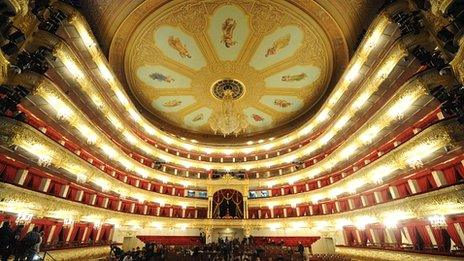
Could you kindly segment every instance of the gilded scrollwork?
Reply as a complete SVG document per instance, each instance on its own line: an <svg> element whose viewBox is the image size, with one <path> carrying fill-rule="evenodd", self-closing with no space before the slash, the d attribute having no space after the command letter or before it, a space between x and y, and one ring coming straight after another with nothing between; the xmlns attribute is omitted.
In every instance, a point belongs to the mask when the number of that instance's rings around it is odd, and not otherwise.
<svg viewBox="0 0 464 261"><path fill-rule="evenodd" d="M345 219L353 221L362 216L370 216L379 221L383 220L387 214L399 209L407 213L409 218L422 218L437 214L450 215L464 212L464 185L458 185L444 188L439 190L377 205L344 213L292 218L258 219L238 220L214 219L185 219L162 217L157 217L117 212L59 198L25 189L0 182L0 198L4 199L0 203L0 211L7 212L21 212L31 213L35 216L45 217L64 218L60 214L66 213L73 216L74 220L85 220L89 217L96 217L104 223L113 222L123 226L129 226L134 223L144 226L150 226L154 221L163 223L167 227L181 223L193 228L213 227L218 228L224 227L237 228L267 228L270 221L281 223L283 227L290 227L293 222L303 222L312 228L322 221L328 222L327 231L336 230L336 220Z"/></svg>
<svg viewBox="0 0 464 261"><path fill-rule="evenodd" d="M394 171L387 177L390 179L397 177L419 166L416 161L411 161L411 151L416 151L419 149L429 149L431 154L434 152L441 155L446 153L445 148L452 148L464 139L463 135L464 131L458 122L453 120L438 123L428 128L417 135L391 152L353 174L331 185L315 190L294 195L281 196L275 199L276 203L273 205L288 205L297 198L307 202L311 201L311 196L320 194L329 195L331 190L335 188L340 188L349 186L350 182L360 179L367 182L380 171L384 170L383 166L388 166L392 167ZM269 199L252 199L248 201L250 206L267 206L269 203ZM421 159L420 164L424 165L427 163L427 159ZM371 182L366 188L372 187L377 184Z"/></svg>
<svg viewBox="0 0 464 261"><path fill-rule="evenodd" d="M425 261L454 261L461 260L461 258L457 258L444 256L431 255L415 253L410 253L402 251L385 250L375 249L358 248L344 247L337 247L336 252L345 256L353 258L355 260L365 260L388 261L414 261L418 260Z"/></svg>
<svg viewBox="0 0 464 261"><path fill-rule="evenodd" d="M202 2L196 3L194 2L183 6L177 11L173 12L172 16L184 29L193 34L201 34L205 30L207 23L207 19L206 17L207 11L204 4Z"/></svg>
<svg viewBox="0 0 464 261"><path fill-rule="evenodd" d="M91 260L95 260L106 259L110 250L110 246L100 246L98 247L89 247L68 249L58 250L49 251L48 254L53 257L53 260L60 261L72 261Z"/></svg>
<svg viewBox="0 0 464 261"><path fill-rule="evenodd" d="M0 135L2 138L2 146L9 147L16 146L29 152L40 149L40 154L36 155L38 164L42 163L40 159L45 157L47 161L45 165L50 165L56 169L61 169L76 176L76 179L85 172L87 175L86 179L88 183L93 183L100 187L102 181L108 185L105 189L118 189L119 193L125 196L131 196L137 199L137 195L143 195L144 199L151 201L155 201L161 197L168 203L179 205L182 198L162 194L158 194L138 188L134 187L116 179L111 178L101 170L93 166L87 164L80 158L51 140L44 135L29 126L14 120L3 118L0 124ZM207 201L200 199L189 199L189 204L199 207L207 207ZM125 191L122 194L121 190Z"/></svg>

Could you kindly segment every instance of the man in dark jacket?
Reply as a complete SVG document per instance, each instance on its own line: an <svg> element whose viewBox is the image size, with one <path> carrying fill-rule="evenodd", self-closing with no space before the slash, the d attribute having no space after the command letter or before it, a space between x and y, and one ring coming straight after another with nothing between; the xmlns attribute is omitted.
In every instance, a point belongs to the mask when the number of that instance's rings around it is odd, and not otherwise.
<svg viewBox="0 0 464 261"><path fill-rule="evenodd" d="M12 229L11 229L8 221L5 221L0 229L0 253L1 261L5 261L8 260L9 256L11 255L12 249L12 245L14 237Z"/></svg>
<svg viewBox="0 0 464 261"><path fill-rule="evenodd" d="M304 253L304 247L302 243L300 242L302 241L298 242L298 246L297 250L302 257Z"/></svg>
<svg viewBox="0 0 464 261"><path fill-rule="evenodd" d="M36 253L34 249L35 244L39 243L41 240L41 235L39 231L38 227L33 227L32 231L28 232L25 236L21 241L21 245L22 249L20 250L21 256L26 257L27 260L32 260L33 257Z"/></svg>

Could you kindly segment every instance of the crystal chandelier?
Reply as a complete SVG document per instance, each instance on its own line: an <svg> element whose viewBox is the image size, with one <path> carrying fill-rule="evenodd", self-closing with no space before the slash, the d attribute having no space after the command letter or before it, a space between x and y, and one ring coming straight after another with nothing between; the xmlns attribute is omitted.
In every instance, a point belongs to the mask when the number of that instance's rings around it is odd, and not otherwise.
<svg viewBox="0 0 464 261"><path fill-rule="evenodd" d="M244 115L236 110L235 106L234 95L233 97L234 92L230 89L225 89L223 93L222 101L221 110L213 114L210 120L210 126L215 134L220 133L225 137L229 135L233 134L237 136L241 133L245 132L248 127L248 124Z"/></svg>

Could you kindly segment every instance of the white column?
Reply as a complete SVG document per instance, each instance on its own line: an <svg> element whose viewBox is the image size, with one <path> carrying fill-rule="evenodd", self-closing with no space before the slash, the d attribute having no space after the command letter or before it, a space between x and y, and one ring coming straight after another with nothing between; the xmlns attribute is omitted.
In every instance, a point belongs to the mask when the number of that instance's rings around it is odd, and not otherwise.
<svg viewBox="0 0 464 261"><path fill-rule="evenodd" d="M97 197L97 196L98 195L94 194L90 196L90 203L91 205L95 205Z"/></svg>
<svg viewBox="0 0 464 261"><path fill-rule="evenodd" d="M80 190L78 191L77 191L75 196L75 200L81 202L83 198L84 194L85 193L81 190Z"/></svg>
<svg viewBox="0 0 464 261"><path fill-rule="evenodd" d="M103 208L107 208L108 206L109 200L110 199L105 197L102 201L102 206Z"/></svg>
<svg viewBox="0 0 464 261"><path fill-rule="evenodd" d="M374 196L376 203L382 203L383 201L383 199L381 193L379 191L375 191L374 194Z"/></svg>
<svg viewBox="0 0 464 261"><path fill-rule="evenodd" d="M351 198L349 199L348 200L348 205L350 210L353 210L355 208L355 204L353 199Z"/></svg>
<svg viewBox="0 0 464 261"><path fill-rule="evenodd" d="M14 182L19 185L24 185L24 183L27 177L28 172L29 171L25 169L21 169L17 171L16 174Z"/></svg>
<svg viewBox="0 0 464 261"><path fill-rule="evenodd" d="M420 192L420 188L417 181L415 180L408 179L408 184L410 188L412 193L415 194Z"/></svg>
<svg viewBox="0 0 464 261"><path fill-rule="evenodd" d="M47 243L52 242L50 241L54 238L53 237L56 227L56 225L52 225L51 230L50 228L50 232L46 241Z"/></svg>
<svg viewBox="0 0 464 261"><path fill-rule="evenodd" d="M366 196L364 195L362 195L360 196L363 207L369 206L368 205L368 201Z"/></svg>
<svg viewBox="0 0 464 261"><path fill-rule="evenodd" d="M60 189L59 196L65 198L67 196L69 189L69 185L62 185Z"/></svg>
<svg viewBox="0 0 464 261"><path fill-rule="evenodd" d="M400 197L399 192L396 186L390 186L389 189L391 195L393 199L396 199Z"/></svg>
<svg viewBox="0 0 464 261"><path fill-rule="evenodd" d="M434 180L438 187L440 187L446 185L447 185L447 181L446 181L444 173L441 171L432 171L432 176Z"/></svg>
<svg viewBox="0 0 464 261"><path fill-rule="evenodd" d="M433 245L437 245L437 243L432 231L430 226L428 225L425 226L425 227L428 235L431 240L432 244Z"/></svg>
<svg viewBox="0 0 464 261"><path fill-rule="evenodd" d="M47 192L50 186L51 180L52 179L46 178L42 178L39 186L39 190L43 192Z"/></svg>

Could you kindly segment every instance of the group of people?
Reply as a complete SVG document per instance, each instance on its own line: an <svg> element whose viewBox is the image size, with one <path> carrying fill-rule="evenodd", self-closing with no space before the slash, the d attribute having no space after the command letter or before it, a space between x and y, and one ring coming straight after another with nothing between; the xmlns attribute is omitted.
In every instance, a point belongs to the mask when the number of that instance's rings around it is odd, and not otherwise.
<svg viewBox="0 0 464 261"><path fill-rule="evenodd" d="M7 221L5 221L0 229L0 253L1 261L5 261L9 259L10 256L14 255L14 260L20 260L18 261L28 260L39 260L40 258L38 255L40 251L40 246L42 242L43 235L43 231L39 231L38 227L35 227L23 237L21 237L22 231L25 225L18 225L14 230L10 227L10 223Z"/></svg>
<svg viewBox="0 0 464 261"><path fill-rule="evenodd" d="M112 260L125 261L151 261L166 260L166 248L162 244L150 243L146 243L144 247L141 250L140 247L134 248L131 250L124 252L119 246L115 245L111 245L111 252L110 256Z"/></svg>
<svg viewBox="0 0 464 261"><path fill-rule="evenodd" d="M252 238L245 238L242 240L237 239L229 240L227 237L223 239L219 238L217 243L210 243L206 244L203 240L200 245L192 246L165 246L161 244L151 243L146 243L143 248L136 248L126 252L114 244L111 248L111 252L112 260L125 261L136 261L179 260L198 260L237 261L266 260L270 257L274 260L304 260L304 248L301 243L295 248L289 247L279 244L273 244L262 246L255 246Z"/></svg>

